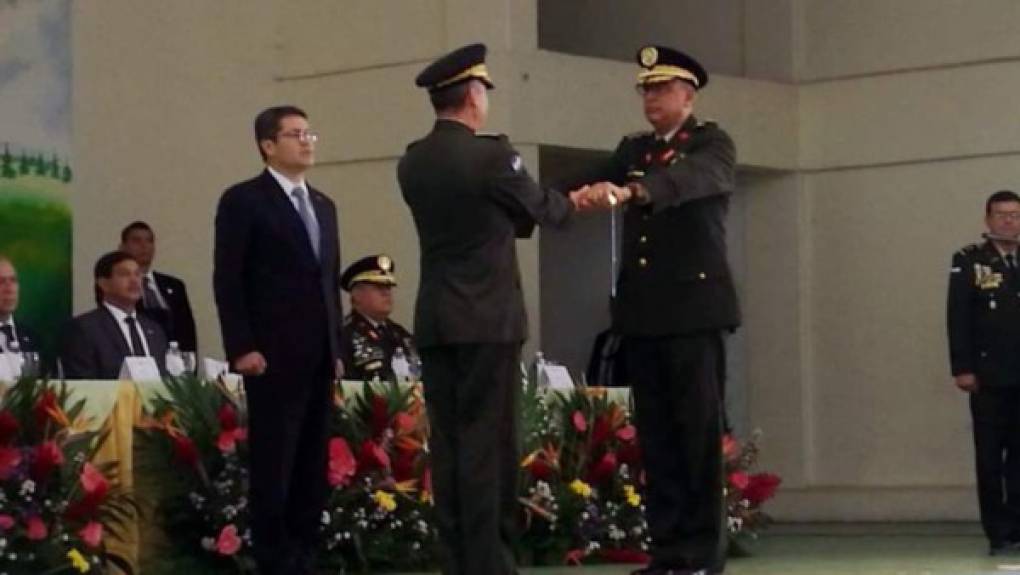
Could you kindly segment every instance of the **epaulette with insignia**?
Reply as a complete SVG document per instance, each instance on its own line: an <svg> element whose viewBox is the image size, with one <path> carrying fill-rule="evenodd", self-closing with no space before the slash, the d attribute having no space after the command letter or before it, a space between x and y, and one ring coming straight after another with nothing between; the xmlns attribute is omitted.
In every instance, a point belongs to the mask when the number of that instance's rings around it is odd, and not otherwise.
<svg viewBox="0 0 1020 575"><path fill-rule="evenodd" d="M648 130L639 131L628 134L623 137L624 140L636 140L645 137L651 136L653 132Z"/></svg>
<svg viewBox="0 0 1020 575"><path fill-rule="evenodd" d="M707 119L703 120L699 120L697 124L697 128L713 127L717 127L718 123L713 119Z"/></svg>
<svg viewBox="0 0 1020 575"><path fill-rule="evenodd" d="M958 253L962 255L968 255L977 252L981 248L981 244L976 243L972 243L967 245L960 249Z"/></svg>
<svg viewBox="0 0 1020 575"><path fill-rule="evenodd" d="M479 137L487 138L492 139L504 139L508 137L504 134L488 132L476 132L475 135Z"/></svg>

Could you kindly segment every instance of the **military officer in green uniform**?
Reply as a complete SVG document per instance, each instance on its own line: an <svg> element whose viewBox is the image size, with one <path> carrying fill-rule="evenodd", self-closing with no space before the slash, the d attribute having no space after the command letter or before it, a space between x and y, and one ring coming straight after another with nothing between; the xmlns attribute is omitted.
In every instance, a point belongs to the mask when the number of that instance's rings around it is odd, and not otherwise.
<svg viewBox="0 0 1020 575"><path fill-rule="evenodd" d="M725 223L730 199L735 187L735 146L728 134L713 122L700 121L692 114L697 92L706 86L710 76L692 56L664 46L645 46L636 53L640 70L637 83L645 117L653 129L625 136L610 158L561 185L568 190L581 183L592 183L584 199L603 206L624 205L623 253L613 310L614 331L622 335L647 475L647 517L653 542L651 564L637 573L663 575L723 572L725 534L721 442L723 425L720 376L724 332L737 328L740 320L737 298L727 258Z"/></svg>
<svg viewBox="0 0 1020 575"><path fill-rule="evenodd" d="M947 305L947 322L951 370L956 387L968 393L973 422L979 507L982 525L989 542L991 555L1020 550L1020 278L1017 271L1017 240L1020 235L1020 196L1010 191L999 191L989 197L985 205L986 241L966 246L954 254L951 265Z"/></svg>
<svg viewBox="0 0 1020 575"><path fill-rule="evenodd" d="M437 118L430 133L410 145L399 163L398 178L403 197L411 211L418 235L421 255L421 278L416 302L414 332L423 364L423 383L430 424L437 525L444 551L443 573L461 575L504 575L516 573L512 544L516 516L519 463L517 436L520 349L528 331L515 245L517 238L529 238L536 224L564 225L576 208L566 195L543 189L531 178L507 137L479 133L488 116L488 90L494 87L485 64L486 46L476 43L456 50L429 65L416 77L417 86L427 89Z"/></svg>
<svg viewBox="0 0 1020 575"><path fill-rule="evenodd" d="M341 276L341 288L350 293L351 311L345 318L341 335L341 356L344 362L346 379L369 381L376 379L395 382L398 378L393 368L393 359L398 349L410 366L416 366L419 362L412 336L404 327L390 319L393 309L393 289L397 284L395 276L395 263L387 255L373 255L361 259L349 266Z"/></svg>

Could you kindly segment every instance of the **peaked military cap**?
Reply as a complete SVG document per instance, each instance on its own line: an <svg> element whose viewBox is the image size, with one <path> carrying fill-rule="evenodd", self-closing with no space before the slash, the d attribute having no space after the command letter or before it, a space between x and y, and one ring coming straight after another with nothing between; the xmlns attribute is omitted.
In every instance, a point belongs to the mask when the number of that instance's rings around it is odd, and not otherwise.
<svg viewBox="0 0 1020 575"><path fill-rule="evenodd" d="M385 255L380 254L364 257L351 264L343 273L340 281L342 289L349 292L355 284L362 282L393 286L397 285L395 274L395 265L392 259Z"/></svg>
<svg viewBox="0 0 1020 575"><path fill-rule="evenodd" d="M417 86L425 88L432 92L447 88L472 79L478 79L490 89L494 88L485 64L487 49L484 44L476 43L459 48L433 62L417 75L415 82Z"/></svg>
<svg viewBox="0 0 1020 575"><path fill-rule="evenodd" d="M649 45L641 48L637 53L636 58L638 63L643 69L638 76L638 84L641 85L678 79L686 82L698 90L707 85L709 78L708 74L704 67L692 57L678 50L666 47L654 45Z"/></svg>

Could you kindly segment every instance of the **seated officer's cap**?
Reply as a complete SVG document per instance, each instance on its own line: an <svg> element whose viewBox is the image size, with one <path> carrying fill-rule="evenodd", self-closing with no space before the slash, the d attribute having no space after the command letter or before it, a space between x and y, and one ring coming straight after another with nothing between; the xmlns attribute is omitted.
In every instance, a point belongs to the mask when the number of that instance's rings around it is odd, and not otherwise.
<svg viewBox="0 0 1020 575"><path fill-rule="evenodd" d="M379 254L365 257L351 264L343 273L340 281L342 289L349 292L355 284L362 282L393 286L398 285L394 274L395 265L392 259L385 255Z"/></svg>
<svg viewBox="0 0 1020 575"><path fill-rule="evenodd" d="M487 49L484 44L476 43L459 48L433 62L417 75L415 82L418 87L427 88L431 93L473 79L478 79L490 89L494 88L485 64Z"/></svg>
<svg viewBox="0 0 1020 575"><path fill-rule="evenodd" d="M686 82L698 90L707 85L709 79L708 74L702 65L689 55L671 48L653 45L647 45L638 51L636 57L638 63L643 69L638 76L638 84L641 85L678 79Z"/></svg>

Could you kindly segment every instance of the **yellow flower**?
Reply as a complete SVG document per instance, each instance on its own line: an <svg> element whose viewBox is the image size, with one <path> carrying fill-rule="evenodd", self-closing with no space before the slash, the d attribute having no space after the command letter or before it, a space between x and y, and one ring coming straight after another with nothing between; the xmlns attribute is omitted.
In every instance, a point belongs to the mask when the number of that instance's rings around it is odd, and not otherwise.
<svg viewBox="0 0 1020 575"><path fill-rule="evenodd" d="M395 498L389 493L378 489L373 495L373 499L378 506L388 512L391 512L396 509L397 505Z"/></svg>
<svg viewBox="0 0 1020 575"><path fill-rule="evenodd" d="M628 504L634 507L640 506L641 502L641 496L637 494L633 486L631 485L625 485L623 488L625 497Z"/></svg>
<svg viewBox="0 0 1020 575"><path fill-rule="evenodd" d="M570 483L569 488L575 493L586 499L592 496L592 488L586 483L576 478L574 481Z"/></svg>
<svg viewBox="0 0 1020 575"><path fill-rule="evenodd" d="M76 549L72 549L67 553L67 557L71 560L73 568L77 569L79 572L84 573L90 571L90 564L80 552Z"/></svg>

